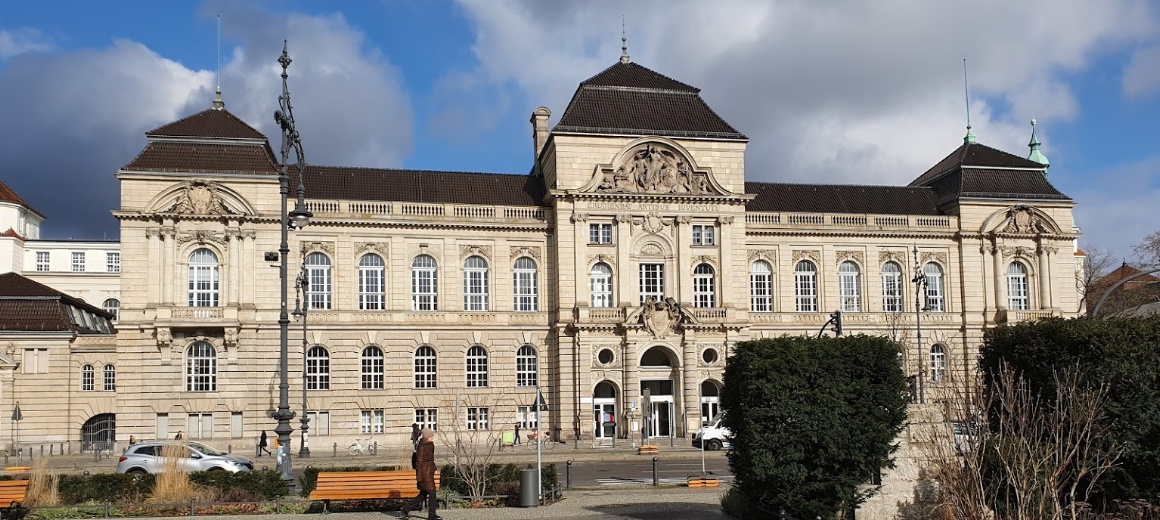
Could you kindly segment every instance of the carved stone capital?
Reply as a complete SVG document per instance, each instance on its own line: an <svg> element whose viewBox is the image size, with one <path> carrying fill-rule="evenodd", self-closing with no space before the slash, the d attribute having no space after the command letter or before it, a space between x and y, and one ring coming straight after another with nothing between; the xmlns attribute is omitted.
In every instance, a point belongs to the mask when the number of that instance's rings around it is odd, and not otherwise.
<svg viewBox="0 0 1160 520"><path fill-rule="evenodd" d="M582 223L588 221L589 215L585 213L573 213L570 218L571 222L576 223Z"/></svg>
<svg viewBox="0 0 1160 520"><path fill-rule="evenodd" d="M627 214L617 214L615 218L616 222L621 223L627 223L632 221L631 215Z"/></svg>
<svg viewBox="0 0 1160 520"><path fill-rule="evenodd" d="M167 327L160 327L155 330L155 338L158 348L168 348L172 343L172 335L171 330Z"/></svg>
<svg viewBox="0 0 1160 520"><path fill-rule="evenodd" d="M692 221L692 217L688 216L679 216L677 219L677 223L683 225L687 225L691 223Z"/></svg>
<svg viewBox="0 0 1160 520"><path fill-rule="evenodd" d="M235 327L226 327L224 330L223 345L228 349L235 348L238 342L239 330Z"/></svg>
<svg viewBox="0 0 1160 520"><path fill-rule="evenodd" d="M718 222L723 225L729 225L733 224L734 220L734 216L723 216L719 217Z"/></svg>

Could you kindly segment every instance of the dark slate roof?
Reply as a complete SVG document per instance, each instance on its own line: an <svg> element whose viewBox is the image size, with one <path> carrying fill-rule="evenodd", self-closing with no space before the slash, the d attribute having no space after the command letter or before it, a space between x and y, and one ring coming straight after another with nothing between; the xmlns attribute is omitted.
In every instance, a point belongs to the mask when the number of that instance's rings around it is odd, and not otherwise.
<svg viewBox="0 0 1160 520"><path fill-rule="evenodd" d="M339 199L369 201L388 201L426 203L447 203L528 206L544 206L545 190L542 177L535 176L491 173L359 168L309 165L306 174L306 191L311 199ZM291 187L297 185L297 175L292 171Z"/></svg>
<svg viewBox="0 0 1160 520"><path fill-rule="evenodd" d="M639 135L659 135L677 137L713 137L729 139L748 139L712 110L699 95L700 90L636 64L619 62L581 83L554 130L558 132L634 134Z"/></svg>
<svg viewBox="0 0 1160 520"><path fill-rule="evenodd" d="M84 334L103 334L116 333L111 324L109 332L91 329L81 324L74 323L70 315L69 307L78 307L106 320L112 320L113 316L102 309L93 306L73 297L15 273L0 274L0 330L11 331L71 331Z"/></svg>
<svg viewBox="0 0 1160 520"><path fill-rule="evenodd" d="M965 143L912 182L910 186L929 186L936 192L939 204L963 197L1032 199L1047 200L1072 200L1049 183L1042 164L978 143Z"/></svg>
<svg viewBox="0 0 1160 520"><path fill-rule="evenodd" d="M745 205L748 211L820 213L879 214L892 215L942 215L937 206L935 192L927 187L873 186L863 185L830 185L745 182L745 192L757 196Z"/></svg>
<svg viewBox="0 0 1160 520"><path fill-rule="evenodd" d="M220 173L278 174L278 164L267 144L237 144L167 141L152 141L128 164L122 170L135 171Z"/></svg>
<svg viewBox="0 0 1160 520"><path fill-rule="evenodd" d="M30 204L4 183L0 180L0 202L7 202L17 204L22 206L42 217L46 217L42 213L35 209Z"/></svg>
<svg viewBox="0 0 1160 520"><path fill-rule="evenodd" d="M266 136L225 109L208 109L160 127L145 133L149 137L184 137L267 140Z"/></svg>

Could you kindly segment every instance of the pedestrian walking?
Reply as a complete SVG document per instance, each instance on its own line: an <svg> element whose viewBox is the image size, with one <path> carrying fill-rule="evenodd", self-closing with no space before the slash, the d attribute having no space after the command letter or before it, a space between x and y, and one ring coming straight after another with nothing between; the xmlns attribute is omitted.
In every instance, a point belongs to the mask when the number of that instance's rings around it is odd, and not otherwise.
<svg viewBox="0 0 1160 520"><path fill-rule="evenodd" d="M175 436L174 440L183 440L183 431L179 431Z"/></svg>
<svg viewBox="0 0 1160 520"><path fill-rule="evenodd" d="M428 520L443 520L436 512L437 504L435 477L436 468L433 441L434 431L428 428L422 430L417 450L416 477L417 487L419 491L418 496L405 504L401 509L404 519L409 516L410 511L422 508L424 501L427 502Z"/></svg>
<svg viewBox="0 0 1160 520"><path fill-rule="evenodd" d="M515 424L514 435L515 439L513 445L518 445L521 443L520 438L520 425L521 424L517 423Z"/></svg>
<svg viewBox="0 0 1160 520"><path fill-rule="evenodd" d="M416 422L412 424L412 431L410 439L414 448L417 448L421 435L421 426Z"/></svg>
<svg viewBox="0 0 1160 520"><path fill-rule="evenodd" d="M130 435L129 440L129 444L132 445L136 444L137 442L137 440L135 436L134 435Z"/></svg>
<svg viewBox="0 0 1160 520"><path fill-rule="evenodd" d="M258 456L260 457L263 451L268 455L273 455L267 448L268 444L268 439L266 430L262 430L260 436L258 444L259 449Z"/></svg>

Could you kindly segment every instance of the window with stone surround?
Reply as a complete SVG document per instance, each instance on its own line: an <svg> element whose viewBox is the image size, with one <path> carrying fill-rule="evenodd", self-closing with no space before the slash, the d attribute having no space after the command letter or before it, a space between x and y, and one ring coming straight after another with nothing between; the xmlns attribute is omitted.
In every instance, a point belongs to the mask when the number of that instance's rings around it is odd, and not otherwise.
<svg viewBox="0 0 1160 520"><path fill-rule="evenodd" d="M420 429L428 428L433 430L437 430L437 424L438 412L437 408L418 408L414 410L414 423L417 423L420 427Z"/></svg>
<svg viewBox="0 0 1160 520"><path fill-rule="evenodd" d="M538 310L538 297L537 264L531 258L521 257L515 261L513 276L514 308L515 312L534 312Z"/></svg>
<svg viewBox="0 0 1160 520"><path fill-rule="evenodd" d="M901 267L894 261L884 263L882 270L883 311L891 313L903 312Z"/></svg>
<svg viewBox="0 0 1160 520"><path fill-rule="evenodd" d="M589 244L612 244L612 223L591 223L589 226Z"/></svg>
<svg viewBox="0 0 1160 520"><path fill-rule="evenodd" d="M306 301L309 306L309 310L330 310L332 306L332 280L331 261L328 256L320 252L314 252L307 255L304 261L308 282Z"/></svg>
<svg viewBox="0 0 1160 520"><path fill-rule="evenodd" d="M489 278L488 265L485 259L479 256L472 256L464 261L464 278L463 283L464 311L489 311Z"/></svg>
<svg viewBox="0 0 1160 520"><path fill-rule="evenodd" d="M472 431L483 431L489 429L489 409L486 407L467 407L467 420L466 429Z"/></svg>
<svg viewBox="0 0 1160 520"><path fill-rule="evenodd" d="M486 350L481 345L475 345L468 349L466 357L466 384L468 388L484 387L488 387L488 355Z"/></svg>
<svg viewBox="0 0 1160 520"><path fill-rule="evenodd" d="M861 283L860 270L857 264L851 261L844 261L839 266L839 293L840 309L844 312L857 312L861 311Z"/></svg>
<svg viewBox="0 0 1160 520"><path fill-rule="evenodd" d="M412 261L412 275L411 279L412 293L412 311L433 311L438 310L437 294L438 290L438 272L437 264L434 258L428 255L419 255Z"/></svg>
<svg viewBox="0 0 1160 520"><path fill-rule="evenodd" d="M95 371L93 365L87 364L81 368L81 391L95 391Z"/></svg>
<svg viewBox="0 0 1160 520"><path fill-rule="evenodd" d="M750 273L750 282L751 312L773 312L772 283L772 267L766 260L757 260L751 264Z"/></svg>
<svg viewBox="0 0 1160 520"><path fill-rule="evenodd" d="M712 246L716 244L715 237L715 225L692 225L692 242L694 246Z"/></svg>
<svg viewBox="0 0 1160 520"><path fill-rule="evenodd" d="M112 315L114 321L119 320L119 314L120 302L115 298L109 298L104 301L102 305L103 309L104 310Z"/></svg>
<svg viewBox="0 0 1160 520"><path fill-rule="evenodd" d="M642 263L639 265L640 277L640 304L643 305L650 297L657 301L662 301L664 298L664 264L658 263Z"/></svg>
<svg viewBox="0 0 1160 520"><path fill-rule="evenodd" d="M111 392L116 390L116 370L114 365L110 364L106 364L103 369L103 390Z"/></svg>
<svg viewBox="0 0 1160 520"><path fill-rule="evenodd" d="M924 267L924 273L926 281L925 308L924 310L930 312L944 312L944 289L943 270L939 265L933 262L929 262Z"/></svg>
<svg viewBox="0 0 1160 520"><path fill-rule="evenodd" d="M372 253L361 256L358 266L358 310L385 310L385 262L381 256Z"/></svg>
<svg viewBox="0 0 1160 520"><path fill-rule="evenodd" d="M594 264L590 272L590 285L591 297L590 306L594 308L604 308L613 306L612 272L611 268L603 262Z"/></svg>
<svg viewBox="0 0 1160 520"><path fill-rule="evenodd" d="M415 388L419 389L432 388L437 388L437 363L436 352L432 347L424 345L419 347L415 352L414 361L414 376Z"/></svg>
<svg viewBox="0 0 1160 520"><path fill-rule="evenodd" d="M216 392L216 350L209 342L198 341L188 347L186 353L186 379L185 390L191 392Z"/></svg>
<svg viewBox="0 0 1160 520"><path fill-rule="evenodd" d="M695 267L693 277L694 299L694 307L701 308L710 308L715 306L715 273L713 268L709 264L701 263Z"/></svg>
<svg viewBox="0 0 1160 520"><path fill-rule="evenodd" d="M1028 269L1023 263L1016 261L1009 264L1007 272L1008 308L1011 310L1026 310L1030 308L1028 284Z"/></svg>
<svg viewBox="0 0 1160 520"><path fill-rule="evenodd" d="M217 307L219 303L219 291L220 285L218 256L212 251L205 248L199 248L190 255L188 269L188 307Z"/></svg>
<svg viewBox="0 0 1160 520"><path fill-rule="evenodd" d="M361 356L361 384L360 388L364 390L380 390L384 388L384 354L382 349L376 345L368 345L363 350Z"/></svg>
<svg viewBox="0 0 1160 520"><path fill-rule="evenodd" d="M537 353L534 347L530 345L523 345L517 350L516 359L517 386L524 387L533 387L538 385L538 362Z"/></svg>
<svg viewBox="0 0 1160 520"><path fill-rule="evenodd" d="M306 378L307 390L330 390L330 360L328 350L323 346L319 345L315 345L308 350L306 361L307 365L306 369Z"/></svg>
<svg viewBox="0 0 1160 520"><path fill-rule="evenodd" d="M360 411L360 433L366 434L377 433L383 433L384 429L384 420L385 414L383 409L367 409Z"/></svg>
<svg viewBox="0 0 1160 520"><path fill-rule="evenodd" d="M930 356L931 381L937 383L943 380L946 375L946 354L945 347L940 344L936 344L931 347Z"/></svg>
<svg viewBox="0 0 1160 520"><path fill-rule="evenodd" d="M797 263L795 267L795 312L817 312L818 308L817 289L817 269L814 263L807 260L802 260Z"/></svg>

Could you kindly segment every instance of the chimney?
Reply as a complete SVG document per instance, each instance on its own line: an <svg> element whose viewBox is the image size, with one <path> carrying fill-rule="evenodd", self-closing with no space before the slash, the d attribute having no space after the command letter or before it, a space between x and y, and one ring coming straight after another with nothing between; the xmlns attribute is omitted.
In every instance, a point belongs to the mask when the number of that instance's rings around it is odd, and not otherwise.
<svg viewBox="0 0 1160 520"><path fill-rule="evenodd" d="M539 157L543 150L549 136L548 121L551 113L548 108L541 106L533 111L530 119L533 129L534 161L534 168L537 176L540 172Z"/></svg>

